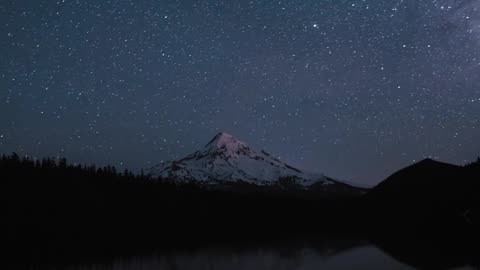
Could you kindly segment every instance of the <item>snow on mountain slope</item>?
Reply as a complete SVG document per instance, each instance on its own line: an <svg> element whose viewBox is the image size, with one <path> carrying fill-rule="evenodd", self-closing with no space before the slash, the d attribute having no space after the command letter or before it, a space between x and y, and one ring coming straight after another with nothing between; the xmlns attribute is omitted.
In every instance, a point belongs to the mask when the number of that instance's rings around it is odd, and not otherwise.
<svg viewBox="0 0 480 270"><path fill-rule="evenodd" d="M242 181L259 185L268 185L275 184L281 177L293 177L296 183L306 187L319 183L326 185L332 184L335 182L320 174L307 173L286 164L272 156L263 150L259 152L251 148L245 143L236 139L232 135L225 133L219 133L202 149L179 160L167 162L156 166L150 169L150 175L156 177L169 178L181 181L198 181L212 184L230 181Z"/></svg>

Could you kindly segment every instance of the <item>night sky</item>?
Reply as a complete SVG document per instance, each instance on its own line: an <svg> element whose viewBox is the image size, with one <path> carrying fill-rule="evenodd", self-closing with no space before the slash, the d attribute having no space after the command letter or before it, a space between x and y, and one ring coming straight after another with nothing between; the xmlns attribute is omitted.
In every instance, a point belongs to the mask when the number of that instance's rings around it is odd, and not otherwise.
<svg viewBox="0 0 480 270"><path fill-rule="evenodd" d="M0 0L0 153L13 152L37 157L64 156L73 162L104 165L109 164L133 169L148 168L165 160L178 158L203 146L219 131L225 131L254 146L263 149L300 168L319 171L333 177L370 185L378 182L395 170L427 156L461 165L480 156L480 0L382 0L196 1L184 0L138 1L59 0Z"/></svg>

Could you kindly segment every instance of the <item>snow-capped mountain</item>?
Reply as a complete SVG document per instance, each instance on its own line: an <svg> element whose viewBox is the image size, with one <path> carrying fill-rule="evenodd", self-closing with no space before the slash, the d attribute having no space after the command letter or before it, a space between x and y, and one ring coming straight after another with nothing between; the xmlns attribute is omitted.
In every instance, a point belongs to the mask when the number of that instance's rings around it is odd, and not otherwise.
<svg viewBox="0 0 480 270"><path fill-rule="evenodd" d="M271 185L275 184L284 177L288 177L297 184L307 188L315 184L320 184L323 186L335 184L337 182L321 174L308 173L288 165L264 151L256 151L243 142L226 133L219 133L208 143L202 149L191 154L181 159L164 163L156 166L150 169L150 175L154 177L158 177L174 179L177 181L194 181L211 184L241 181L258 185Z"/></svg>

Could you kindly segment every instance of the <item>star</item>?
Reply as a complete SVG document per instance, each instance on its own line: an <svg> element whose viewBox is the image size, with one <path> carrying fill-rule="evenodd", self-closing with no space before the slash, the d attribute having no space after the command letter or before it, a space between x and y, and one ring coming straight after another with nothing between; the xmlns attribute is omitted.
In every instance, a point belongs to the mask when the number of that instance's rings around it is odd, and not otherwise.
<svg viewBox="0 0 480 270"><path fill-rule="evenodd" d="M85 1L58 1L48 6L42 1L12 1L2 19L4 38L0 44L0 151L39 156L55 156L59 152L76 163L121 164L129 169L142 168L175 158L198 148L219 131L228 130L236 136L283 158L288 163L307 170L316 170L340 179L349 179L373 185L391 173L390 169L403 166L426 155L439 156L447 162L458 163L476 158L480 135L480 49L478 4L474 1L450 1L448 5L439 1L396 1L392 7L381 1L330 1L321 5L314 1L271 1L234 4L228 2L154 1L147 5L132 1Z"/></svg>

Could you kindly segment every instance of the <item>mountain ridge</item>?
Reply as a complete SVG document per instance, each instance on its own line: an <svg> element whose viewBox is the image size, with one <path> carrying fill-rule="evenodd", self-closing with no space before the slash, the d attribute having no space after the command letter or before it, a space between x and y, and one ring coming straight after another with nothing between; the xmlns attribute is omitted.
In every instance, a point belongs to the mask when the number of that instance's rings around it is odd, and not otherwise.
<svg viewBox="0 0 480 270"><path fill-rule="evenodd" d="M320 185L326 187L330 185L340 184L348 186L355 187L321 174L307 172L290 165L276 158L264 150L258 151L252 148L246 143L225 132L219 132L201 149L180 159L166 162L155 166L149 169L149 175L155 177L172 179L182 182L190 182L213 185L222 183L243 182L260 186L266 186L279 184L279 181L287 179L296 185L306 189L311 187Z"/></svg>

